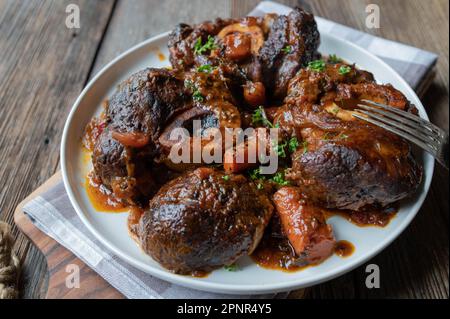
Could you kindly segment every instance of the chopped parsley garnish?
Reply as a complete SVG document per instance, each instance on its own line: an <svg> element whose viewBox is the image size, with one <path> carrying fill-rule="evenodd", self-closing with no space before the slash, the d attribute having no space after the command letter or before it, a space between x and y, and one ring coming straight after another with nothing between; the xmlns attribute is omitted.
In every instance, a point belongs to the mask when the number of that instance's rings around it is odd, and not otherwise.
<svg viewBox="0 0 450 319"><path fill-rule="evenodd" d="M250 179L255 180L261 179L265 179L265 177L260 174L260 170L261 169L257 168L252 170L249 172Z"/></svg>
<svg viewBox="0 0 450 319"><path fill-rule="evenodd" d="M226 265L225 264L224 269L228 271L233 272L237 271L239 269L237 265L236 264L232 264L230 265Z"/></svg>
<svg viewBox="0 0 450 319"><path fill-rule="evenodd" d="M213 71L214 67L208 64L204 64L206 65L203 65L197 68L197 71L200 72L207 73L211 73Z"/></svg>
<svg viewBox="0 0 450 319"><path fill-rule="evenodd" d="M279 127L278 123L274 125L268 120L265 112L263 107L262 106L258 106L260 107L257 110L256 109L252 115L252 124L257 125L261 125L266 126L270 128L277 128Z"/></svg>
<svg viewBox="0 0 450 319"><path fill-rule="evenodd" d="M309 69L317 72L324 71L325 69L325 61L320 59L321 60L318 60L312 61L308 63L308 67Z"/></svg>
<svg viewBox="0 0 450 319"><path fill-rule="evenodd" d="M284 141L284 142L280 144L275 142L274 144L275 148L274 148L278 156L282 158L286 158L286 153L285 149L288 143L286 142L288 141Z"/></svg>
<svg viewBox="0 0 450 319"><path fill-rule="evenodd" d="M335 64L338 63L342 62L342 59L336 56L338 55L334 54L331 54L328 58L328 62Z"/></svg>
<svg viewBox="0 0 450 319"><path fill-rule="evenodd" d="M288 148L290 153L296 152L295 151L299 145L299 143L296 137L292 137L288 142Z"/></svg>
<svg viewBox="0 0 450 319"><path fill-rule="evenodd" d="M351 70L351 67L350 66L342 65L341 67L340 65L339 71L338 71L340 75L344 75L348 74Z"/></svg>
<svg viewBox="0 0 450 319"><path fill-rule="evenodd" d="M188 89L193 91L192 96L194 101L201 102L205 99L204 98L200 91L198 89L191 80L185 80L184 85Z"/></svg>
<svg viewBox="0 0 450 319"><path fill-rule="evenodd" d="M289 181L287 181L285 180L285 176L284 172L278 172L271 178L271 182L272 181L280 185L284 186L289 185Z"/></svg>
<svg viewBox="0 0 450 319"><path fill-rule="evenodd" d="M337 136L334 133L332 137L329 132L326 132L322 137L321 139L324 141L326 141L332 139L334 140L339 139L339 140L348 139L349 136L343 133L342 133Z"/></svg>
<svg viewBox="0 0 450 319"><path fill-rule="evenodd" d="M294 153L299 145L299 143L296 137L293 137L281 143L274 143L275 148L274 148L277 153L278 156L282 158L286 158L287 154L286 153L286 146L289 152L290 153Z"/></svg>
<svg viewBox="0 0 450 319"><path fill-rule="evenodd" d="M291 45L287 45L287 46L281 49L281 51L285 53L286 54L288 54L292 52L292 47Z"/></svg>
<svg viewBox="0 0 450 319"><path fill-rule="evenodd" d="M267 180L283 186L291 184L289 182L285 180L285 174L282 170L273 175L269 176L267 176ZM266 180L266 176L261 175L259 167L255 169L249 171L249 173L250 179L254 180L258 180L262 181ZM264 188L263 184L260 182L256 184L257 188L258 189L262 189Z"/></svg>
<svg viewBox="0 0 450 319"><path fill-rule="evenodd" d="M307 141L303 141L302 144L303 150L303 154L304 154L308 152L308 148L309 144Z"/></svg>
<svg viewBox="0 0 450 319"><path fill-rule="evenodd" d="M192 96L194 100L194 101L201 102L205 99L204 98L200 91L198 89L194 91Z"/></svg>
<svg viewBox="0 0 450 319"><path fill-rule="evenodd" d="M337 115L339 113L340 109L338 106L334 106L336 107L332 107L334 108L331 110L334 115Z"/></svg>
<svg viewBox="0 0 450 319"><path fill-rule="evenodd" d="M227 181L231 178L230 177L229 175L226 175L222 176L222 179L226 181Z"/></svg>
<svg viewBox="0 0 450 319"><path fill-rule="evenodd" d="M184 85L186 88L191 89L191 90L195 88L193 82L190 80L185 80Z"/></svg>
<svg viewBox="0 0 450 319"><path fill-rule="evenodd" d="M209 35L208 36L207 40L205 44L202 44L202 39L200 36L197 40L194 45L194 52L196 55L200 55L204 53L209 50L213 50L216 47L214 43L214 37L213 37Z"/></svg>

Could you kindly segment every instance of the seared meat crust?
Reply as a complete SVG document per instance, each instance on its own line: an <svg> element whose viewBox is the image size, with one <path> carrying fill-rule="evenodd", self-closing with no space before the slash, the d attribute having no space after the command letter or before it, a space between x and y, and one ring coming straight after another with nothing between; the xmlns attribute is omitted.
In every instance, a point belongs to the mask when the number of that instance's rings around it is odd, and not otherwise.
<svg viewBox="0 0 450 319"><path fill-rule="evenodd" d="M111 129L123 133L140 133L150 138L150 142L155 142L168 120L175 114L191 107L191 98L184 86L184 80L179 78L171 71L164 69L158 69L148 68L134 74L125 81L120 84L115 92L109 100L106 112L108 123Z"/></svg>
<svg viewBox="0 0 450 319"><path fill-rule="evenodd" d="M152 160L158 149L148 146L138 149L124 146L112 137L110 129L107 127L100 136L96 144L92 155L92 159L95 175L108 189L112 190L116 198L128 204L133 205L142 204L145 199L154 194L157 189L159 183L166 181L156 181L153 176Z"/></svg>
<svg viewBox="0 0 450 319"><path fill-rule="evenodd" d="M185 274L191 274L197 272L207 272L219 267L231 264L243 255L251 253L260 241L264 230L270 219L273 207L266 195L258 191L254 184L241 175L232 175L228 176L221 172L208 168L200 168L167 183L151 201L140 222L140 238L143 250L165 267L176 273Z"/></svg>
<svg viewBox="0 0 450 319"><path fill-rule="evenodd" d="M300 68L305 66L317 57L317 50L320 43L320 37L315 20L313 15L306 12L296 7L288 16L278 16L273 23L271 27L266 41L261 49L259 59L261 60L264 83L267 89L272 92L273 97L279 101L285 97L288 83Z"/></svg>
<svg viewBox="0 0 450 319"><path fill-rule="evenodd" d="M95 144L92 156L95 176L101 180L102 184L111 189L117 198L129 204L142 204L143 200L153 195L157 189L167 178L155 178L154 171L155 167L154 158L160 155L160 148L157 140L168 121L175 115L192 106L192 99L190 94L184 86L184 81L178 78L176 74L165 69L153 69L149 68L136 73L120 84L107 103L105 113L107 126Z"/></svg>
<svg viewBox="0 0 450 319"><path fill-rule="evenodd" d="M213 58L217 58L229 65L235 65L245 77L234 77L242 81L239 85L244 85L246 81L261 82L266 86L268 98L274 101L282 101L285 96L288 82L300 68L318 56L317 49L321 40L313 15L306 12L299 8L295 8L288 16L271 14L263 17L246 17L238 20L232 19L217 19L213 22L209 21L193 26L182 24L178 25L169 36L170 61L174 68L188 70L195 66L200 66L205 62L204 55ZM206 43L208 36L214 37L214 48L200 54L195 54L195 45L200 38L202 44ZM252 40L252 46L244 49L241 44L248 40ZM227 28L229 29L228 37L220 32ZM234 54L227 54L231 50ZM233 70L234 74L240 73Z"/></svg>
<svg viewBox="0 0 450 319"><path fill-rule="evenodd" d="M287 134L301 137L303 144L292 156L292 167L287 174L287 178L300 187L309 200L324 207L338 209L363 210L370 207L382 207L406 197L415 191L420 184L422 173L421 167L412 158L410 145L401 138L382 129L355 118L351 115L360 99L368 99L413 112L415 109L401 93L389 85L380 85L370 81L371 76L352 67L348 73L343 75L336 72L343 64L328 64L323 72L318 72L302 69L290 83L285 105L278 110L276 120Z"/></svg>

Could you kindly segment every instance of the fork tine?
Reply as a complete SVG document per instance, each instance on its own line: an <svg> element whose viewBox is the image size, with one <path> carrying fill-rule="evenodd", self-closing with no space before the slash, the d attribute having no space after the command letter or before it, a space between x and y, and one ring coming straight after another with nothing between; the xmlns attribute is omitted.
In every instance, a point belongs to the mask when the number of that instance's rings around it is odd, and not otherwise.
<svg viewBox="0 0 450 319"><path fill-rule="evenodd" d="M363 116L355 112L352 115L357 118L368 122L385 129L404 138L405 139L417 145L435 156L436 156L437 152L437 150L433 148L428 144L418 139L414 136L401 130L374 119ZM372 116L372 114L368 114L368 116Z"/></svg>
<svg viewBox="0 0 450 319"><path fill-rule="evenodd" d="M396 126L401 128L405 130L411 130L411 129L419 131L424 134L420 137L425 141L429 139L435 142L439 143L440 139L435 133L428 128L423 127L420 123L411 120L402 116L373 107L362 104L358 104L357 106L364 109L369 111L378 113L390 119L397 121ZM393 125L393 123L388 123Z"/></svg>
<svg viewBox="0 0 450 319"><path fill-rule="evenodd" d="M438 148L438 143L432 140L428 140L423 136L425 135L421 134L413 129L398 122L388 119L384 117L367 111L361 110L358 111L358 112L370 117L382 123L398 130L413 137L417 140L421 140L424 143L428 145L437 152Z"/></svg>
<svg viewBox="0 0 450 319"><path fill-rule="evenodd" d="M377 106L384 109L400 115L422 124L423 126L432 130L437 133L441 138L444 134L443 130L438 127L430 122L423 119L418 116L411 114L411 113L400 110L391 106L375 102L370 100L362 99L361 101L365 103Z"/></svg>

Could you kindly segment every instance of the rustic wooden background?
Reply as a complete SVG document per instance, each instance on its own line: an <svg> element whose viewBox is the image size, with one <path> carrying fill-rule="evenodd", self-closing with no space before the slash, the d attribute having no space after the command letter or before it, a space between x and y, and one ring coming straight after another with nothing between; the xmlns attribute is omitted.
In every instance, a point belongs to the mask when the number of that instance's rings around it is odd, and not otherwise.
<svg viewBox="0 0 450 319"><path fill-rule="evenodd" d="M62 1L14 0L0 0L0 182L0 219L11 223L14 210L18 203L59 169L59 147L64 122L75 99L92 76L118 54L147 38L171 29L176 22L197 22L219 16L243 16L257 4L259 0L163 0L66 0ZM398 240L370 262L380 265L381 272L381 288L370 290L365 287L365 266L361 267L344 276L309 290L308 298L449 298L449 237L448 172L437 166L430 193L418 216ZM440 55L435 80L423 99L432 121L449 131L449 0L303 0L298 1L279 1L292 6L299 5L318 15L373 34L436 52ZM40 253L15 229L16 249L23 263L21 294L25 298L39 298L46 290L46 265ZM377 3L381 9L381 28L369 30L365 27L365 8L368 3ZM81 28L75 31L65 28L66 6L70 3L78 4L81 10Z"/></svg>

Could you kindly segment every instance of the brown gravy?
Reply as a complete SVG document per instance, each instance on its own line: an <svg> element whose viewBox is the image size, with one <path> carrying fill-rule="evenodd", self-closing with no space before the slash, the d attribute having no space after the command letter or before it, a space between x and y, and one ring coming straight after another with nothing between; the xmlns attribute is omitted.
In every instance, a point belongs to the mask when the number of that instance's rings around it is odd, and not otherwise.
<svg viewBox="0 0 450 319"><path fill-rule="evenodd" d="M96 180L91 172L86 178L85 186L88 197L94 208L98 211L104 212L115 213L125 212L129 210L129 207L128 207L116 199L114 197L111 191L104 187L100 182Z"/></svg>
<svg viewBox="0 0 450 319"><path fill-rule="evenodd" d="M353 254L353 253L355 250L355 246L350 242L345 240L341 240L336 243L335 250L335 254L340 257L344 258L348 257Z"/></svg>
<svg viewBox="0 0 450 319"><path fill-rule="evenodd" d="M158 59L162 62L166 60L166 59L165 55L161 52L158 52Z"/></svg>
<svg viewBox="0 0 450 319"><path fill-rule="evenodd" d="M287 272L295 272L306 268L311 265L304 266L298 263L298 258L288 240L282 233L281 227L278 217L273 217L270 224L265 232L261 241L250 257L251 257L253 261L263 268L279 270Z"/></svg>
<svg viewBox="0 0 450 319"><path fill-rule="evenodd" d="M382 228L387 226L390 222L397 215L398 208L394 207L388 207L381 210L373 210L360 212L354 211L324 210L323 211L326 219L330 218L336 215L338 215L346 219L357 226L362 227L370 227L368 226L380 227Z"/></svg>

